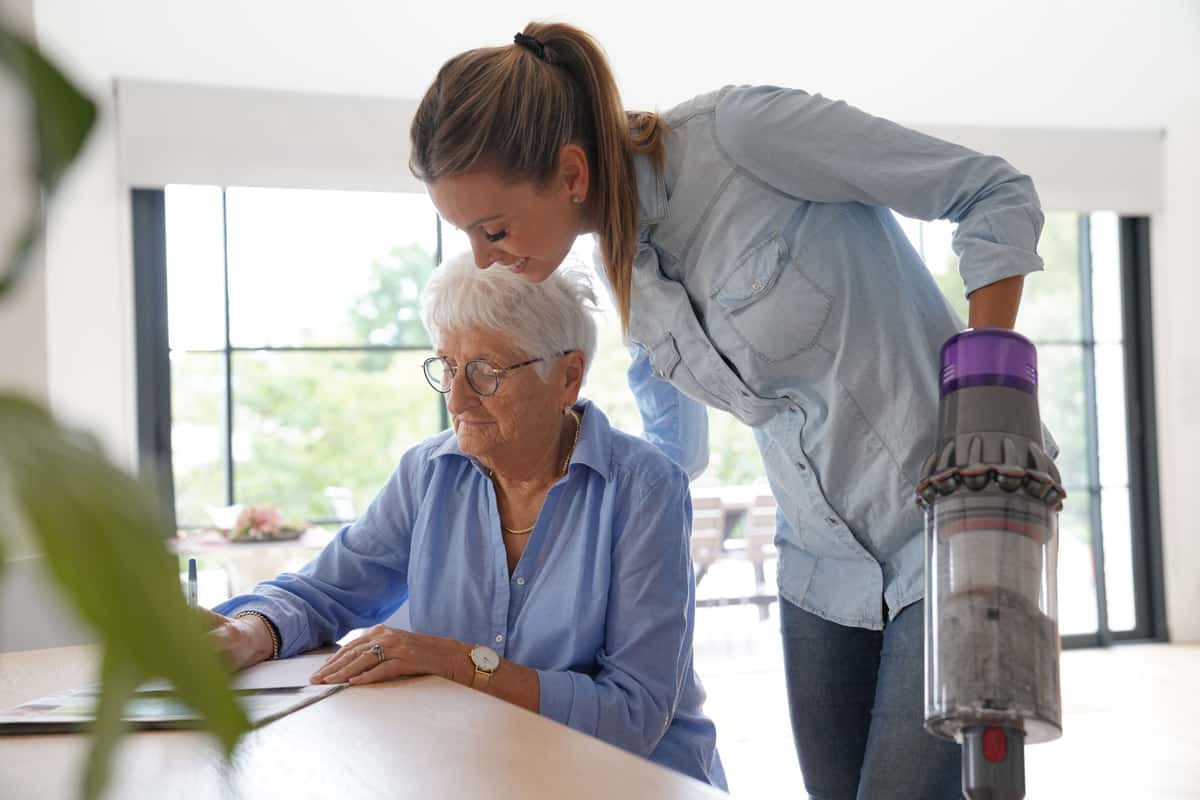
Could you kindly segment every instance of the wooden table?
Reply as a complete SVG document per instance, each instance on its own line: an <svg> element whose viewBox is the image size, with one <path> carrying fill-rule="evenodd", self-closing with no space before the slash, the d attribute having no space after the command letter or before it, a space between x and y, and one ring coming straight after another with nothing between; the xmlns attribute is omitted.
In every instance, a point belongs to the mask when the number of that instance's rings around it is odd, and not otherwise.
<svg viewBox="0 0 1200 800"><path fill-rule="evenodd" d="M119 746L107 798L343 798L361 800L378 797L435 800L522 798L654 798L664 800L697 800L727 796L715 789L497 699L438 678L427 677L366 687L350 687L246 735L226 765L214 741L204 733L184 731L130 733ZM89 741L85 735L0 736L0 796L7 800L76 798ZM95 648L84 646L0 654L0 707L7 708L49 692L91 682L97 661Z"/></svg>

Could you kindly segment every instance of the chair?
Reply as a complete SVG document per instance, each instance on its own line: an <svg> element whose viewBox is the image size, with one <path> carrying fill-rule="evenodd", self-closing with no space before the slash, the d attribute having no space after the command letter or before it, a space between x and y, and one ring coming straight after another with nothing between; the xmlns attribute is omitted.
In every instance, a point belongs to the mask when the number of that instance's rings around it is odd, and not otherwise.
<svg viewBox="0 0 1200 800"><path fill-rule="evenodd" d="M716 562L722 555L724 513L720 497L692 496L693 518L691 544L691 554L695 571L695 580L698 585L710 566Z"/></svg>
<svg viewBox="0 0 1200 800"><path fill-rule="evenodd" d="M750 510L747 524L745 557L751 562L754 568L757 588L761 591L766 585L764 561L776 557L774 542L776 527L777 504L773 495L768 493L757 495Z"/></svg>
<svg viewBox="0 0 1200 800"><path fill-rule="evenodd" d="M758 607L760 619L765 621L769 615L769 605L775 598L774 589L767 586L764 564L766 560L777 557L774 542L776 523L777 504L773 495L769 493L763 493L756 496L748 512L745 533L745 544L741 556L751 563L754 571L756 584L753 600Z"/></svg>

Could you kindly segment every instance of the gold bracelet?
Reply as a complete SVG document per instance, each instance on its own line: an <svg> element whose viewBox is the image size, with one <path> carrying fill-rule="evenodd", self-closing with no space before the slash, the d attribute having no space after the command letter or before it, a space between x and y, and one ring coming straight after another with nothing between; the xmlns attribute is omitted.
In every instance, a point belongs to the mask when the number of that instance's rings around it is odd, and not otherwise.
<svg viewBox="0 0 1200 800"><path fill-rule="evenodd" d="M253 616L262 620L266 625L272 644L272 653L269 660L278 660L281 648L281 640L278 630L272 620L264 614L258 611L250 610L247 610L236 613L234 619L236 619L247 616Z"/></svg>

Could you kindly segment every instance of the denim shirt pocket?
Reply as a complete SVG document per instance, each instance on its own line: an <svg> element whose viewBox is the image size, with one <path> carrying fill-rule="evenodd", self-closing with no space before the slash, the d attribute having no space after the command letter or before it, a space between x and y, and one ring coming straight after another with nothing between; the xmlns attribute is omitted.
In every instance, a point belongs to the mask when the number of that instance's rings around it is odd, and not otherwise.
<svg viewBox="0 0 1200 800"><path fill-rule="evenodd" d="M779 234L774 233L750 247L738 260L728 277L713 291L712 296L735 332L761 360L771 363L792 358L814 346L828 321L832 308L832 296L806 275L798 262L790 257L786 243Z"/></svg>

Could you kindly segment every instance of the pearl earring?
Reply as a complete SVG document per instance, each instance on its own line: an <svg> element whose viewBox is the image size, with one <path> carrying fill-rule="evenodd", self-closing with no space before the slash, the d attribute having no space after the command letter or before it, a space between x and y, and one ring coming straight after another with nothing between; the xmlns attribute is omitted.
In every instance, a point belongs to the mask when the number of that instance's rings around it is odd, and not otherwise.
<svg viewBox="0 0 1200 800"><path fill-rule="evenodd" d="M582 197L575 195L571 195L571 202L576 205L580 205L582 202Z"/></svg>

